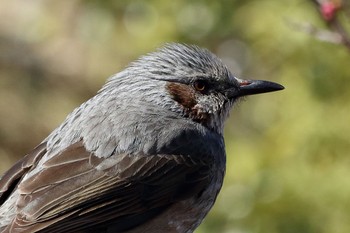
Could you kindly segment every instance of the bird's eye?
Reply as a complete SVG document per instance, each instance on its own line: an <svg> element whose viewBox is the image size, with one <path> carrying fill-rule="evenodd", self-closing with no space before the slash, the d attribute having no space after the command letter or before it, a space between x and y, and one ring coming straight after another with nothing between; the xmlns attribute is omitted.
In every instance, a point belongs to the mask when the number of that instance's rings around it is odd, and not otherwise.
<svg viewBox="0 0 350 233"><path fill-rule="evenodd" d="M205 81L201 80L196 80L193 84L194 89L197 91L202 92L206 90L207 88L207 83Z"/></svg>

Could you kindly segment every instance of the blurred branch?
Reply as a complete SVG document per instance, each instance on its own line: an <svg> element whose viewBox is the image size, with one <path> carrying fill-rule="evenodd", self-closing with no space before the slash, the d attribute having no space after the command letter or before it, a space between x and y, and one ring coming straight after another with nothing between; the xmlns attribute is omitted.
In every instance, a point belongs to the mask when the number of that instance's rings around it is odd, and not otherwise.
<svg viewBox="0 0 350 233"><path fill-rule="evenodd" d="M324 41L336 44L343 44L343 39L341 35L337 32L335 32L328 30L318 28L309 23L299 23L289 20L287 20L287 24L294 29L308 34L321 41Z"/></svg>
<svg viewBox="0 0 350 233"><path fill-rule="evenodd" d="M343 24L340 20L338 16L340 11L344 11L345 6L342 0L311 0L316 6L320 15L327 25L329 30L324 30L318 29L312 26L306 27L307 31L312 35L316 35L316 38L325 40L330 42L343 44L346 48L350 50L350 35L346 30Z"/></svg>

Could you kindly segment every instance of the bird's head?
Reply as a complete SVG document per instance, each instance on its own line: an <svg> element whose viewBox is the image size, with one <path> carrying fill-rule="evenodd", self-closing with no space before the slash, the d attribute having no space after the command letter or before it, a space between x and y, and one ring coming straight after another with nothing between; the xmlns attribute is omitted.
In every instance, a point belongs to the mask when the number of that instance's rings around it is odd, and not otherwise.
<svg viewBox="0 0 350 233"><path fill-rule="evenodd" d="M157 93L155 98L158 104L180 114L184 117L188 118L218 132L222 132L224 122L228 115L229 111L236 100L243 96L275 91L283 89L283 86L272 82L257 80L242 80L235 77L222 62L221 60L209 51L195 46L180 44L169 44L157 51L142 57L130 65L124 72L128 75L137 76L145 82L137 85L145 85L143 91ZM159 89L159 85L151 85L147 88L148 83L161 83L161 94L153 89Z"/></svg>

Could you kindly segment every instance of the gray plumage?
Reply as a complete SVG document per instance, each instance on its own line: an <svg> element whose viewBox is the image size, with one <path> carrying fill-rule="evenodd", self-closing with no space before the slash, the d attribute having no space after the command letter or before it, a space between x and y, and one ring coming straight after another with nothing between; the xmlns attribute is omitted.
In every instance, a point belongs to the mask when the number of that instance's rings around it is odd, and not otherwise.
<svg viewBox="0 0 350 233"><path fill-rule="evenodd" d="M172 232L185 233L192 232L201 222L212 206L221 187L225 171L225 152L223 134L224 123L234 102L241 96L279 90L284 88L276 83L264 81L248 81L235 78L222 62L214 55L207 50L198 47L178 44L170 44L156 52L143 56L119 73L110 78L101 90L92 98L73 111L59 127L55 130L35 149L10 169L0 180L0 232L127 232L131 233L144 232Z"/></svg>

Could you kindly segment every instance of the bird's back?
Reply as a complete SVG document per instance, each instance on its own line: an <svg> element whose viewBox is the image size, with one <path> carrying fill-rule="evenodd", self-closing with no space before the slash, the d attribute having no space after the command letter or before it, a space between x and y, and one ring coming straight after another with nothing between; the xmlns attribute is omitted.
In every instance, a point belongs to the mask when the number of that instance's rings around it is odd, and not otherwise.
<svg viewBox="0 0 350 233"><path fill-rule="evenodd" d="M6 173L0 181L1 200L0 214L1 218L0 225L2 232L57 232L156 232L191 232L202 220L213 204L222 184L225 166L225 156L223 138L218 134L187 121L181 121L177 128L173 127L166 143L152 146L156 150L154 155L148 155L140 154L136 155L114 154L106 160L96 157L91 153L85 151L83 144L78 143L54 156L46 156L47 151L51 151L46 142L40 145ZM79 205L79 199L84 199L84 192L95 189L93 182L98 179L115 184L109 186L99 195L83 200ZM50 159L45 162L41 162L44 156ZM34 170L36 175L30 175ZM76 205L70 210L70 205ZM65 197L67 192L72 194ZM76 181L73 177L80 177ZM31 177L23 180L25 176ZM96 207L100 201L100 207ZM38 172L39 163L41 167ZM102 189L105 187L97 186Z"/></svg>

